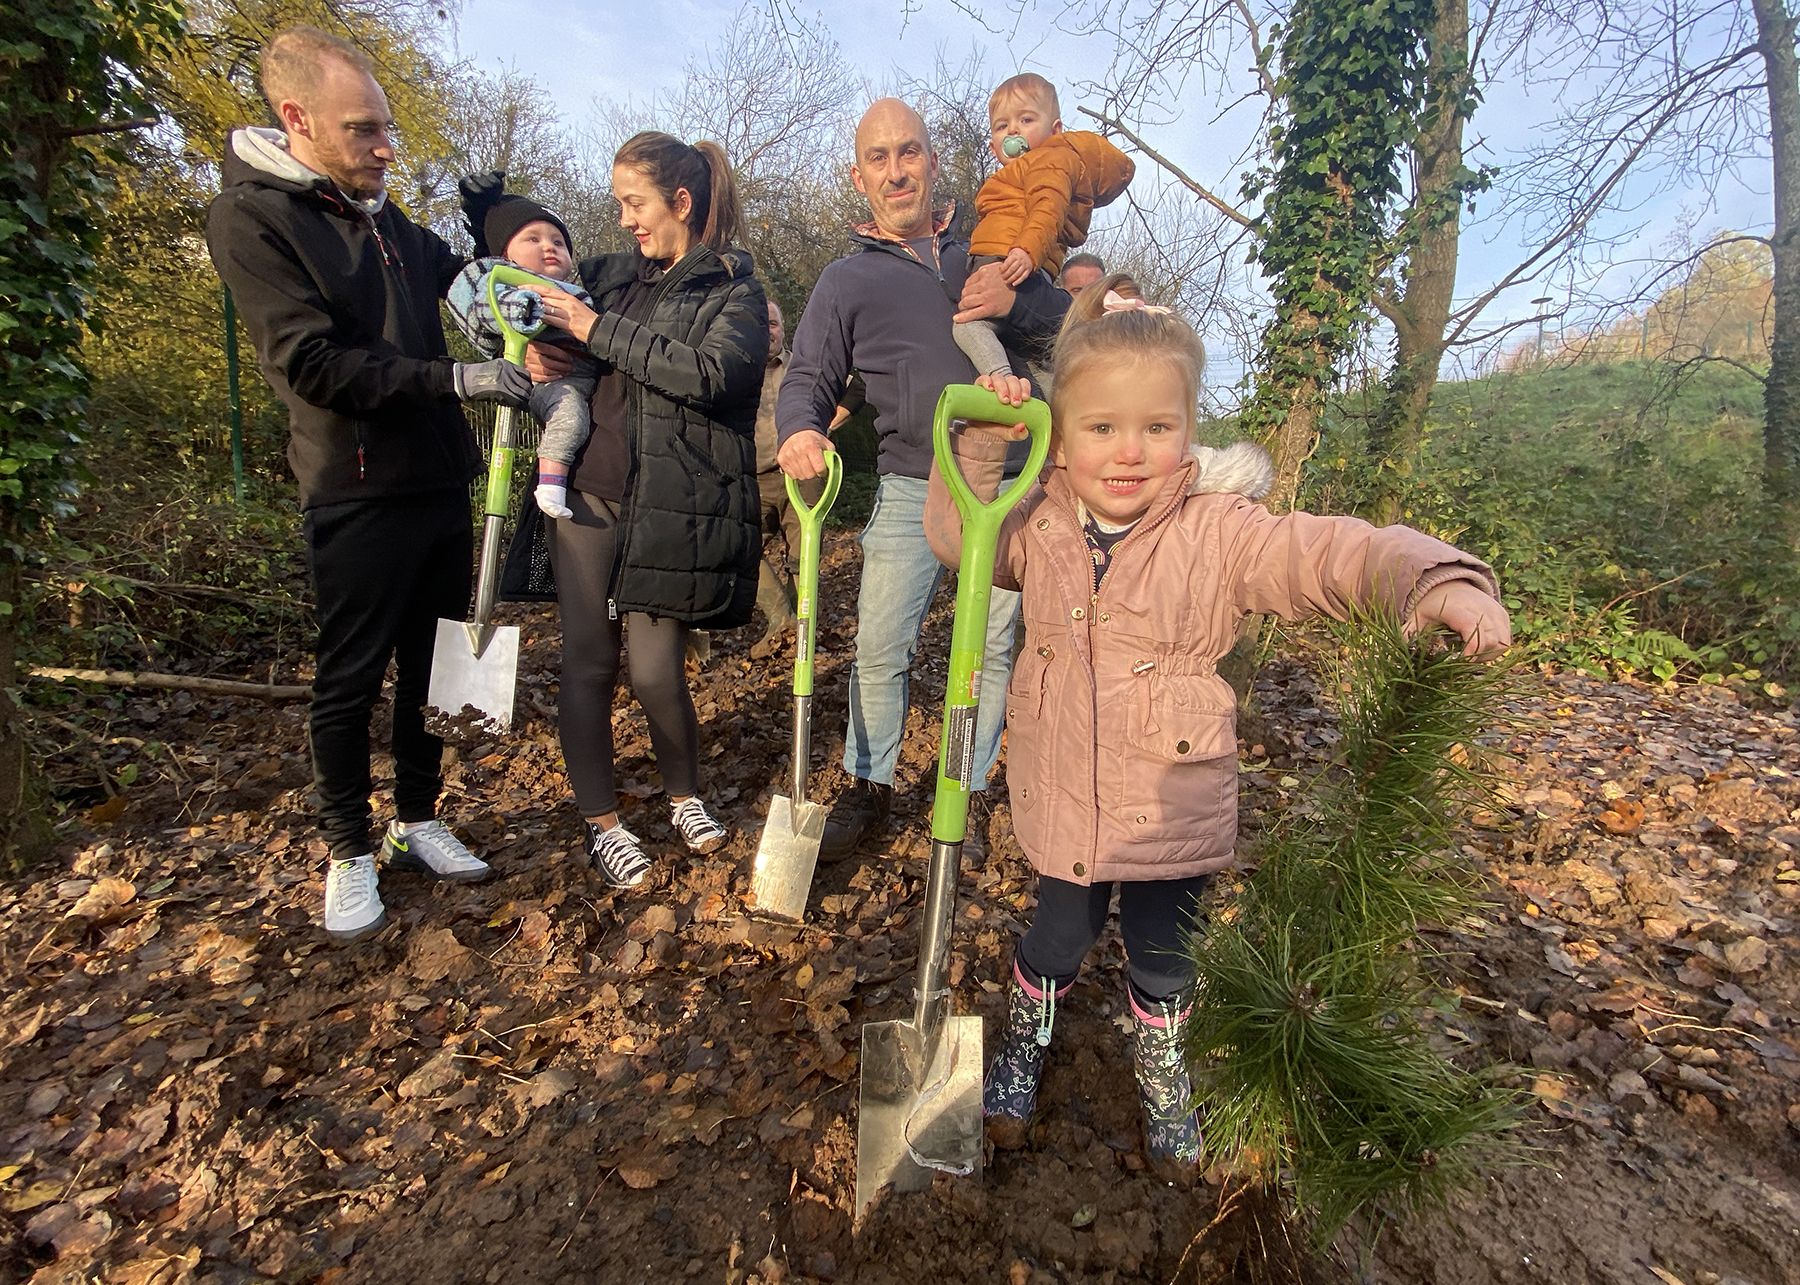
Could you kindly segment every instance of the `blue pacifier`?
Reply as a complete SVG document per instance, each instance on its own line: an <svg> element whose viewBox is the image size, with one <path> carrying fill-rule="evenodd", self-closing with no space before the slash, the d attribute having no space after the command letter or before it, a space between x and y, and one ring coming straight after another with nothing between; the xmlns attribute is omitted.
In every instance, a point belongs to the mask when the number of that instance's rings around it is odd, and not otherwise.
<svg viewBox="0 0 1800 1285"><path fill-rule="evenodd" d="M1001 152L1010 159L1019 157L1029 150L1029 143L1023 136L1016 134L1008 134L1001 143Z"/></svg>

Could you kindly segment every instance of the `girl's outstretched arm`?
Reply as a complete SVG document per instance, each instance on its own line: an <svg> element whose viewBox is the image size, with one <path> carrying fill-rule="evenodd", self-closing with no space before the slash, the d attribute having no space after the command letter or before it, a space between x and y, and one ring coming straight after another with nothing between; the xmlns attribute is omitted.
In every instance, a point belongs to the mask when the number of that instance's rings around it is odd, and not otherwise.
<svg viewBox="0 0 1800 1285"><path fill-rule="evenodd" d="M1445 601L1439 595L1457 583L1492 602L1497 621L1459 594L1452 597L1457 620L1434 614L1428 623L1447 623L1465 638L1480 625L1477 650L1490 650L1506 617L1498 608L1498 585L1485 562L1419 531L1400 525L1378 528L1354 517L1316 515L1296 510L1279 516L1240 498L1219 513L1221 603L1227 610L1265 612L1296 621L1319 613L1345 620L1360 606L1380 604L1411 623L1427 624L1423 608L1428 599L1440 611ZM1188 502L1218 504L1224 497L1200 496Z"/></svg>

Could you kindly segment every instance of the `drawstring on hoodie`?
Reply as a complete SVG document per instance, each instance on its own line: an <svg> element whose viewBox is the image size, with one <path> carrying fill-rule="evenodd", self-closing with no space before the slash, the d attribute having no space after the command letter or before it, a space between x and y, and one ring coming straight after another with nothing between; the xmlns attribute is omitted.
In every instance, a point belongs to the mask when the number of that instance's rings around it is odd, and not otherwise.
<svg viewBox="0 0 1800 1285"><path fill-rule="evenodd" d="M321 199L335 210L343 214L357 216L367 225L381 254L384 267L404 269L404 260L383 235L373 214L360 206L348 201L339 193L329 188L321 187L318 191Z"/></svg>

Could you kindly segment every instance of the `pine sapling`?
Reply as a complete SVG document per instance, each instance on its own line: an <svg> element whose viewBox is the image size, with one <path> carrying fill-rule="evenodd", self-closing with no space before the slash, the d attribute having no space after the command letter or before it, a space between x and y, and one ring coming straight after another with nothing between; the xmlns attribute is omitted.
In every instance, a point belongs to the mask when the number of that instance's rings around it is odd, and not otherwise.
<svg viewBox="0 0 1800 1285"><path fill-rule="evenodd" d="M1423 965L1433 953L1420 930L1478 914L1487 885L1452 842L1464 817L1491 799L1493 752L1479 745L1497 724L1508 681L1505 668L1470 661L1432 640L1411 641L1393 616L1364 614L1339 629L1340 740L1334 761L1306 788L1305 802L1270 832L1240 895L1192 946L1200 984L1188 1049L1210 1155L1286 1198L1291 1213L1322 1247L1353 1218L1375 1209L1401 1213L1442 1197L1504 1151L1520 1106L1504 1068L1468 1071L1438 1053L1422 1020L1438 994Z"/></svg>

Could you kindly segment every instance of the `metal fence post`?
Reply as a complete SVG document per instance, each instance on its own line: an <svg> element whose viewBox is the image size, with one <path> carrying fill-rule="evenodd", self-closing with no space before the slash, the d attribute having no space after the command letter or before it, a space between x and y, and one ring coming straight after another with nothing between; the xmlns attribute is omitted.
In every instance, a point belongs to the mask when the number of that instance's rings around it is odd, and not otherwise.
<svg viewBox="0 0 1800 1285"><path fill-rule="evenodd" d="M239 358L236 330L236 309L230 289L227 285L223 290L225 345L228 386L228 401L234 498L240 505L245 497L244 460Z"/></svg>

